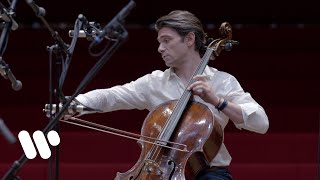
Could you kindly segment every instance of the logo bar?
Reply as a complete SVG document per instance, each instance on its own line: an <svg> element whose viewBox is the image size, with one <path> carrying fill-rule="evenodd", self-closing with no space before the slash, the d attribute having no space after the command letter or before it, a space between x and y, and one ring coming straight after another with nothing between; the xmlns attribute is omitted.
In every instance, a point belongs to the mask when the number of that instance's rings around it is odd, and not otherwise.
<svg viewBox="0 0 320 180"><path fill-rule="evenodd" d="M53 146L57 146L60 142L60 138L57 132L53 130L51 131L47 134L48 142L47 141L42 131L38 130L33 133L33 138L35 145L34 145L32 140L28 132L24 130L20 132L19 131L18 138L26 156L29 159L34 159L37 154L36 147L42 159L47 159L51 156L51 152L49 146L49 144Z"/></svg>

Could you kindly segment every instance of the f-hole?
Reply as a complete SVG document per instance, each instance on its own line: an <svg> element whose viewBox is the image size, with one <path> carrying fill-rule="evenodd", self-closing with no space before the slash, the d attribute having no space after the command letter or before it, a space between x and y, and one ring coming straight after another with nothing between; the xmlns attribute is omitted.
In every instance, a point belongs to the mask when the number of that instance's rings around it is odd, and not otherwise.
<svg viewBox="0 0 320 180"><path fill-rule="evenodd" d="M171 171L169 178L170 179L171 179L174 173L176 166L175 162L171 160L170 160L166 163L172 168L169 168Z"/></svg>

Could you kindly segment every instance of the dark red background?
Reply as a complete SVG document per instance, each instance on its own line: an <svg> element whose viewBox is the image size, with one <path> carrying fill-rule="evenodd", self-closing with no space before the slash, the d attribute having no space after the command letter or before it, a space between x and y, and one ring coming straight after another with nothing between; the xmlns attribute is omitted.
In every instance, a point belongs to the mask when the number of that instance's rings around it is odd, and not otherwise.
<svg viewBox="0 0 320 180"><path fill-rule="evenodd" d="M320 108L319 104L320 96L319 54L320 28L319 22L320 14L311 0L297 3L285 3L278 1L254 1L250 0L234 2L222 1L217 2L207 1L186 2L182 1L158 1L136 0L137 6L129 15L126 20L129 37L125 44L121 46L83 92L98 88L104 88L128 82L156 69L166 69L157 51L156 32L149 28L156 19L174 9L186 9L196 14L203 22L210 37L218 38L218 28L221 22L228 21L233 27L233 38L241 43L230 52L224 52L210 65L234 75L242 85L265 109L269 117L270 127L266 135L261 135L238 130L229 122L225 132L225 142L233 158L231 168L235 179L315 179L317 172L317 148L319 128ZM16 78L23 82L23 88L19 91L13 91L8 80L0 78L0 116L15 135L22 130L26 130L30 133L44 128L49 120L42 111L44 104L49 103L49 55L45 48L54 44L49 32L24 1L20 1L16 9L16 20L19 24L19 29L10 33L8 46L2 58L9 64ZM139 147L134 141L61 123L60 133L61 139L61 179L113 178L117 171L126 171L135 163L140 153ZM66 43L71 43L67 32L72 29L78 14L82 13L91 21L95 21L105 25L128 2L123 0L106 2L98 1L36 1L38 5L44 7L47 13L45 17L52 27L57 30ZM98 59L89 56L88 51L89 42L84 39L79 39L63 90L64 94L71 95L85 75ZM139 132L147 111L132 110L85 116L82 118L132 132ZM14 161L23 154L19 142L13 145L9 144L0 136L0 176L2 177ZM31 174L38 174L38 179L48 179L48 161L37 156L36 160L29 160L20 173L21 179L32 179Z"/></svg>

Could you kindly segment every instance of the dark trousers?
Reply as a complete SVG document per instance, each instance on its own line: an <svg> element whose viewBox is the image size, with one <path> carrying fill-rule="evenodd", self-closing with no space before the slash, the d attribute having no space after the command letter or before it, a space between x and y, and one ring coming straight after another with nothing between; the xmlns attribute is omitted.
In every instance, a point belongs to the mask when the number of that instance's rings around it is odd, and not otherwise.
<svg viewBox="0 0 320 180"><path fill-rule="evenodd" d="M227 167L210 167L212 168L205 169L200 172L196 178L196 180L231 180L233 179L231 173L228 171Z"/></svg>

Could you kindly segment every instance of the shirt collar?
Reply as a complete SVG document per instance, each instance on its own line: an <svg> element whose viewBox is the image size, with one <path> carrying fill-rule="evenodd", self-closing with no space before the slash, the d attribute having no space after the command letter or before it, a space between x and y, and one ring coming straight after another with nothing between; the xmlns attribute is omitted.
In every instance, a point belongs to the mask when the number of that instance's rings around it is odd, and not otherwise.
<svg viewBox="0 0 320 180"><path fill-rule="evenodd" d="M215 73L211 71L209 66L206 66L205 71L204 69L203 75L206 75L204 76L210 79L212 79L212 78L214 74ZM168 70L167 68L168 74L168 80L172 77L177 76L174 71L172 67L171 66Z"/></svg>

